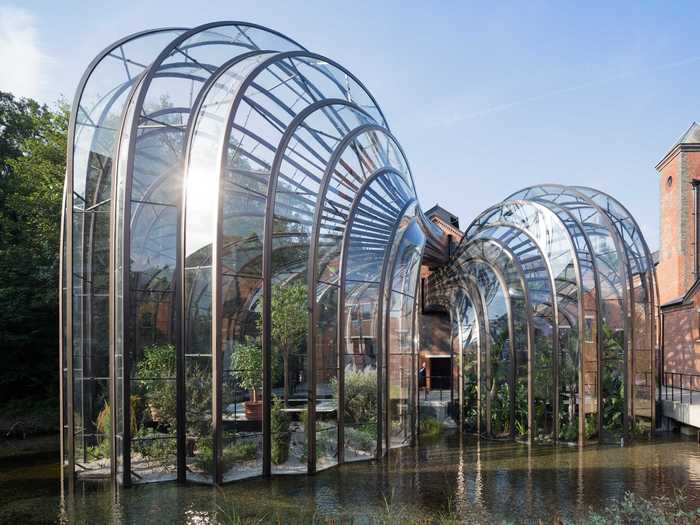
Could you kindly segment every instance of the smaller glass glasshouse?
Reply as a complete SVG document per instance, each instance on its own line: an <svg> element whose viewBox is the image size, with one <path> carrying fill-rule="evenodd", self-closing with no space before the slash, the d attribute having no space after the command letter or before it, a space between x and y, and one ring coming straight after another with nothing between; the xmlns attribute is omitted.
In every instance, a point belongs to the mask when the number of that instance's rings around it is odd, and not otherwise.
<svg viewBox="0 0 700 525"><path fill-rule="evenodd" d="M133 34L104 49L88 67L78 87L71 117L63 213L61 265L61 385L62 465L65 478L111 476L123 485L172 479L216 484L256 476L313 472L346 462L380 458L394 448L413 444L418 437L421 333L423 315L442 316L451 325L447 415L461 431L538 443L612 440L649 434L654 427L655 357L655 281L650 252L635 221L617 200L590 188L547 185L524 189L480 214L459 238L437 226L422 212L407 159L371 93L344 67L271 30L243 22L217 22L194 28L165 28Z"/></svg>

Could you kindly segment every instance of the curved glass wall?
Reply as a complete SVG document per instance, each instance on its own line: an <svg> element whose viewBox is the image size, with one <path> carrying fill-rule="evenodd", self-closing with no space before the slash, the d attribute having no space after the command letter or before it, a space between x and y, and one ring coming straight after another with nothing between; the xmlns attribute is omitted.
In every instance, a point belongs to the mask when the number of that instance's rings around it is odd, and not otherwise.
<svg viewBox="0 0 700 525"><path fill-rule="evenodd" d="M85 177L93 177L91 231L82 230L70 198L65 199L62 263L62 379L65 471L112 471L123 484L170 479L217 483L253 476L315 471L345 461L374 458L413 439L415 424L414 383L418 272L427 241L429 257L443 259L447 239L421 214L407 162L373 97L348 70L271 30L245 23L221 22L195 28L148 31L114 44L94 61L79 89L72 127L76 146L68 149L72 167L66 181L66 193L86 201ZM90 307L84 307L86 286L94 287ZM75 285L86 260L86 284ZM103 350L84 352L85 340ZM111 61L123 68L114 74Z"/></svg>
<svg viewBox="0 0 700 525"><path fill-rule="evenodd" d="M63 405L61 426L63 431L63 464L72 470L76 467L91 472L108 470L110 466L110 450L109 421L113 416L110 405L109 308L110 221L112 210L113 149L118 139L121 119L130 91L148 65L167 43L184 30L178 29L159 29L135 34L118 41L101 52L87 68L77 90L70 119L62 233L62 310L63 314L61 344L62 377L61 382Z"/></svg>
<svg viewBox="0 0 700 525"><path fill-rule="evenodd" d="M469 296L471 304L481 303L484 309L485 333L491 336L479 341L478 360L480 432L496 437L503 435L508 419L515 425L508 432L535 442L562 441L612 441L650 434L654 427L654 316L655 278L649 251L636 223L618 202L598 191L587 188L549 185L523 189L480 215L469 227L451 260L427 280L426 289L439 291L445 297ZM507 352L513 358L508 387L503 378ZM497 393L516 392L509 406L501 402ZM462 315L458 301L452 301L448 310L454 316ZM458 277L467 273L477 285L478 290ZM507 337L504 317L512 328ZM500 322L501 333L490 326ZM462 348L470 342L462 339Z"/></svg>
<svg viewBox="0 0 700 525"><path fill-rule="evenodd" d="M465 429L491 436L547 441L583 441L649 431L653 423L655 283L648 250L638 227L621 204L594 189L551 186L528 188L478 216L457 246L422 213L406 157L370 92L347 69L269 29L241 22L220 22L189 29L160 29L132 35L108 47L89 66L77 90L70 128L61 246L61 416L63 473L91 476L112 474L123 484L174 479L214 484L256 476L313 472L344 462L382 457L392 448L414 443L418 429L417 362L421 308L436 307L451 314L453 334L451 413ZM434 272L422 284L421 265Z"/></svg>

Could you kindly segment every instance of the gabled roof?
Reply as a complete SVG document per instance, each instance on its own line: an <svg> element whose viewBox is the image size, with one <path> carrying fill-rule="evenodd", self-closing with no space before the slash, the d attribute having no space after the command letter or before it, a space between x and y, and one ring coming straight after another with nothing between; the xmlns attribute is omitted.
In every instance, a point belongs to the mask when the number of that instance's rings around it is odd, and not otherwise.
<svg viewBox="0 0 700 525"><path fill-rule="evenodd" d="M685 306L693 304L692 299L696 292L700 290L700 279L696 279L693 285L688 289L684 295L671 300L665 303L660 305L660 309L664 309L676 306Z"/></svg>
<svg viewBox="0 0 700 525"><path fill-rule="evenodd" d="M694 120L691 125L669 149L660 162L656 166L656 170L660 171L662 167L666 165L671 159L673 159L680 150L695 151L700 151L700 126Z"/></svg>
<svg viewBox="0 0 700 525"><path fill-rule="evenodd" d="M679 138L675 145L684 144L700 144L700 126L695 122L693 122L686 132Z"/></svg>
<svg viewBox="0 0 700 525"><path fill-rule="evenodd" d="M458 217L442 207L438 204L435 205L424 213L429 218L438 217L447 224L459 230L459 219Z"/></svg>

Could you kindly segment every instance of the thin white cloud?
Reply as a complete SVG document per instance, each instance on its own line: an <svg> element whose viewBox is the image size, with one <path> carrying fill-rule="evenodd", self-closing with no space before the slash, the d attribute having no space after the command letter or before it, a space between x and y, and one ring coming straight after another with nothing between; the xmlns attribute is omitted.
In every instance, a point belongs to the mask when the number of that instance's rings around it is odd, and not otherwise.
<svg viewBox="0 0 700 525"><path fill-rule="evenodd" d="M25 9L9 5L0 5L0 62L3 71L0 77L0 90L10 92L17 96L25 97L40 98L42 90L42 81L45 76L45 71L44 67L48 61L47 57L40 51L39 33L35 16Z"/></svg>
<svg viewBox="0 0 700 525"><path fill-rule="evenodd" d="M456 113L434 120L428 127L449 126L460 122L479 118L494 113L506 111L512 108L521 106L593 87L601 86L619 81L683 66L700 61L700 56L693 56L684 59L648 68L620 73L609 77L551 90L535 95L487 107L476 111L461 113Z"/></svg>

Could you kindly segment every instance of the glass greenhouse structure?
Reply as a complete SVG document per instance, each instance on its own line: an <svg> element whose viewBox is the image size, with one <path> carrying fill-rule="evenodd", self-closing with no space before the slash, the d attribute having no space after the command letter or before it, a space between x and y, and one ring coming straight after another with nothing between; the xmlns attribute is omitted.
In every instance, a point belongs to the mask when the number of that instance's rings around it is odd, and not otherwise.
<svg viewBox="0 0 700 525"><path fill-rule="evenodd" d="M621 204L601 192L581 187L539 186L520 191L477 217L457 244L422 213L407 159L370 92L344 67L271 30L243 22L216 22L191 29L164 28L131 35L104 49L88 67L78 87L71 114L63 215L61 263L61 412L63 473L67 478L111 476L123 485L173 479L217 484L250 477L313 472L346 462L379 458L393 448L415 443L420 413L418 386L419 321L423 312L438 311L450 318L454 341L452 415L465 431L538 443L613 439L650 432L654 428L655 356L655 283L651 256L637 224Z"/></svg>

